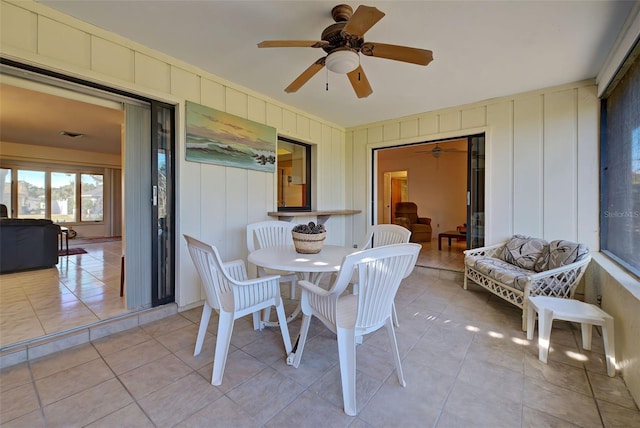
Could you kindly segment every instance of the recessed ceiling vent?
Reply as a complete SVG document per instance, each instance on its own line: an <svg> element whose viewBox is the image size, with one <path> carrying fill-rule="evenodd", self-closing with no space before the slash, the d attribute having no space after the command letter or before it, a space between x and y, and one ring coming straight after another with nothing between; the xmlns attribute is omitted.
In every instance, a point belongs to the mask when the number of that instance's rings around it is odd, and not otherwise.
<svg viewBox="0 0 640 428"><path fill-rule="evenodd" d="M76 139L81 138L86 134L80 133L76 133L62 130L62 131L59 132L60 135Z"/></svg>

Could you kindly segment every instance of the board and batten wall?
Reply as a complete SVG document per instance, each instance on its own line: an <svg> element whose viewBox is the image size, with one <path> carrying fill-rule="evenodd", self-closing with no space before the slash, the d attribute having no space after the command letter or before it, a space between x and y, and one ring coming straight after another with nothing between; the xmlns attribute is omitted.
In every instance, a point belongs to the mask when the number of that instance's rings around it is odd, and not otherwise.
<svg viewBox="0 0 640 428"><path fill-rule="evenodd" d="M319 209L346 209L345 170L345 131L342 127L275 101L188 64L34 2L2 0L0 4L1 25L0 36L2 55L6 58L177 105L176 144L177 189L176 194L177 236L176 240L177 256L176 301L183 309L200 303L204 296L182 236L186 233L216 245L225 260L247 258L245 227L250 222L268 220L267 212L277 210L275 193L277 179L275 174L185 161L185 143L184 104L188 100L276 128L278 134L313 145L315 194L312 206ZM327 220L328 244L345 245L347 217L335 216Z"/></svg>
<svg viewBox="0 0 640 428"><path fill-rule="evenodd" d="M485 223L486 245L503 241L516 233L551 239L566 239L585 243L594 251L599 251L598 230L598 136L599 102L596 96L596 86L592 80L527 93L375 123L346 130L347 150L351 152L352 165L350 178L354 189L365 188L369 191L353 194L353 208L365 210L371 205L372 184L368 178L373 173L372 150L378 148L486 133ZM354 224L354 234L358 233L363 224Z"/></svg>

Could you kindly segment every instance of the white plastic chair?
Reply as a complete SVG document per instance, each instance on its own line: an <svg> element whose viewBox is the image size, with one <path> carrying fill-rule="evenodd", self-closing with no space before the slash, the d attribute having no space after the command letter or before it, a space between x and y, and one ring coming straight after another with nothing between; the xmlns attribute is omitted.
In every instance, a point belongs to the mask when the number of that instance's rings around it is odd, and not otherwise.
<svg viewBox="0 0 640 428"><path fill-rule="evenodd" d="M315 316L328 328L337 335L344 406L345 414L356 416L356 337L371 333L386 326L399 382L402 386L406 386L403 374L393 323L391 319L391 307L395 295L402 280L410 274L415 265L421 246L413 243L407 243L379 247L354 253L345 257L335 282L326 290L308 281L298 281L302 291L301 301L303 316L299 340L293 361L294 367L299 367L309 328L311 317ZM357 268L359 294L343 294Z"/></svg>
<svg viewBox="0 0 640 428"><path fill-rule="evenodd" d="M391 224L378 224L370 227L364 242L360 247L362 250L372 248L389 245L404 243L408 243L411 235L411 231L399 225ZM393 320L395 327L399 327L399 324L395 304L392 305L392 310ZM354 293L357 293L358 285L354 281L353 285Z"/></svg>
<svg viewBox="0 0 640 428"><path fill-rule="evenodd" d="M217 335L213 366L212 385L221 385L232 332L235 320L249 314L253 314L254 320L254 327L263 325L259 321L260 311L275 305L287 356L292 348L284 310L284 306L281 297L277 275L248 280L244 262L239 260L223 263L216 248L184 234L191 257L201 279L206 295L194 352L194 356L198 355L201 351L212 309L216 309L219 314Z"/></svg>
<svg viewBox="0 0 640 428"><path fill-rule="evenodd" d="M250 253L258 249L281 246L293 245L291 230L296 224L292 222L278 221L265 221L249 224L246 229L247 235L247 248ZM280 282L290 282L290 298L295 299L295 286L297 281L297 277L296 273L275 270L258 267L258 277L270 275L280 275Z"/></svg>

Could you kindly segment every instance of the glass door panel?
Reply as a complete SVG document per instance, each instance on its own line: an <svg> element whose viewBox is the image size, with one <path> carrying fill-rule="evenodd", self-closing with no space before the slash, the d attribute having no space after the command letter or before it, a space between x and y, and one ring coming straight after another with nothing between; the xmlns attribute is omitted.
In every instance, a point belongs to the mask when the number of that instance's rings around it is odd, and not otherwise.
<svg viewBox="0 0 640 428"><path fill-rule="evenodd" d="M469 137L468 142L468 180L467 203L467 226L467 244L468 248L476 248L484 246L484 237L485 213L484 209L485 199L485 139L484 134Z"/></svg>
<svg viewBox="0 0 640 428"><path fill-rule="evenodd" d="M174 194L173 185L174 173L173 169L174 125L174 106L153 102L152 107L152 211L154 228L153 233L154 238L153 247L154 257L153 264L154 286L152 290L152 305L155 306L175 301L174 262L174 248L175 244L174 229Z"/></svg>

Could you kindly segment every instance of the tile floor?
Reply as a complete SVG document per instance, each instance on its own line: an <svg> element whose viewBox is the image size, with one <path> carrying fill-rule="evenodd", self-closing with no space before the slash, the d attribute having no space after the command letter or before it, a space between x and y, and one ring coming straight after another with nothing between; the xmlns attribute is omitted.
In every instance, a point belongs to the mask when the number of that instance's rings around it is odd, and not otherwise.
<svg viewBox="0 0 640 428"><path fill-rule="evenodd" d="M70 248L83 247L88 253L59 257L59 264L54 268L0 275L0 348L45 335L92 323L126 313L124 298L120 296L121 240L108 242L96 243L70 241Z"/></svg>
<svg viewBox="0 0 640 428"><path fill-rule="evenodd" d="M46 335L89 324L128 312L125 306L124 298L119 295L120 275L121 241L99 242L70 240L70 248L83 247L88 253L79 255L61 256L56 268L9 274L0 276L0 348L41 337ZM437 240L424 244L417 265L462 272L464 243L454 241L450 249L444 241L442 251L437 250Z"/></svg>
<svg viewBox="0 0 640 428"><path fill-rule="evenodd" d="M400 323L397 333L407 385L405 389L398 385L384 330L368 335L357 350L357 418L343 414L336 337L314 319L300 368L287 367L279 329L252 330L250 316L236 322L222 386L215 387L210 384L217 319L213 316L201 355L192 357L201 309L194 309L35 360L10 367L0 372L0 423L4 426L35 427L81 426L102 427L128 426L241 427L315 427L319 426L382 427L394 426L417 427L640 427L640 413L621 377L607 378L601 339L594 328L593 351L582 350L579 330L569 323L555 322L548 365L537 360L537 344L528 341L521 329L521 311L476 286L464 291L460 280L441 279L437 271L417 267L401 286L396 301ZM288 325L293 338L300 325L300 318ZM289 312L296 302L285 300Z"/></svg>

